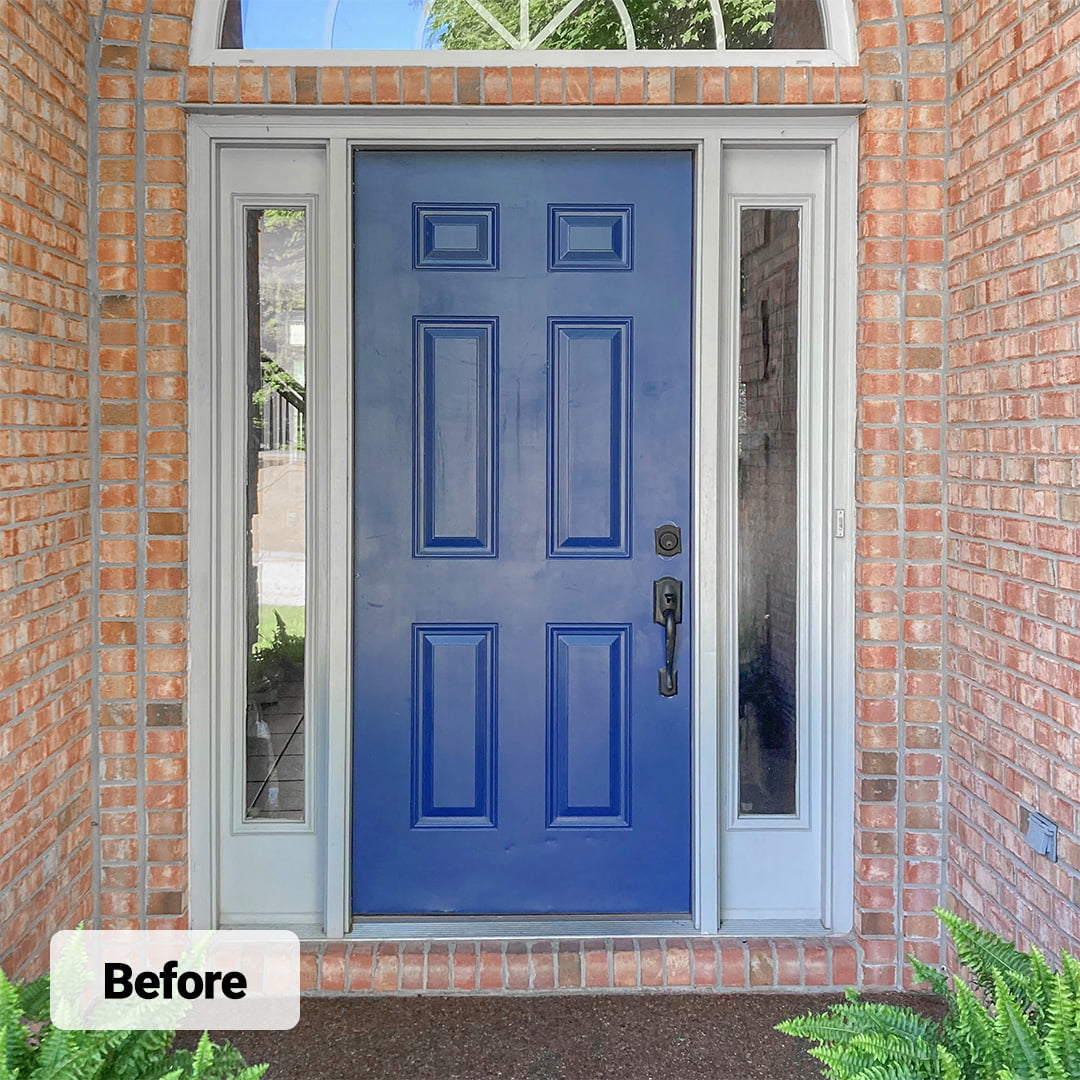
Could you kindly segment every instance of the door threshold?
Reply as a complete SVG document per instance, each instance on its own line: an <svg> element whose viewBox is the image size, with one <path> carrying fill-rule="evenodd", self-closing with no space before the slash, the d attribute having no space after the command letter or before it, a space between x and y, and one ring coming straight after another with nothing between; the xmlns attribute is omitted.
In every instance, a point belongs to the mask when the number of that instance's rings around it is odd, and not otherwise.
<svg viewBox="0 0 1080 1080"><path fill-rule="evenodd" d="M786 919L764 920L743 919L739 920L722 920L718 932L718 937L747 938L806 938L833 935L833 931L825 927L819 919Z"/></svg>
<svg viewBox="0 0 1080 1080"><path fill-rule="evenodd" d="M354 917L351 934L346 935L352 940L452 940L564 938L659 937L696 935L698 931L689 917L601 916L546 917L542 916Z"/></svg>

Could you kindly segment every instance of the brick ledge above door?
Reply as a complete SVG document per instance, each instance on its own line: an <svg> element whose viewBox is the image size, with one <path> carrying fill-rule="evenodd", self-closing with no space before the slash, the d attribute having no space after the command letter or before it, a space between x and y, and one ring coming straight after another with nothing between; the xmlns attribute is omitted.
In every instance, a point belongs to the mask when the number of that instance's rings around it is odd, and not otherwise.
<svg viewBox="0 0 1080 1080"><path fill-rule="evenodd" d="M640 937L568 940L304 942L301 953L301 983L304 994L518 993L682 990L726 992L769 989L826 991L857 984L860 952L852 938L650 938Z"/></svg>

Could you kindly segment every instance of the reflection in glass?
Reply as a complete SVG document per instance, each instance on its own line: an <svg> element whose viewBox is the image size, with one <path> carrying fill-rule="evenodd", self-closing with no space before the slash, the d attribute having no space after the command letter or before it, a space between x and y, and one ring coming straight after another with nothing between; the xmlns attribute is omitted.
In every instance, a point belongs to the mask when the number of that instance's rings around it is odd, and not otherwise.
<svg viewBox="0 0 1080 1080"><path fill-rule="evenodd" d="M700 49L809 49L826 47L819 0L582 0L575 6L558 0L454 0L227 0L221 35L222 48L449 49L613 49L695 50Z"/></svg>
<svg viewBox="0 0 1080 1080"><path fill-rule="evenodd" d="M306 338L306 226L304 209L248 209L245 222L247 333L246 361L249 415L247 449L248 563L246 634L247 670L245 818L299 821L304 819L305 536Z"/></svg>
<svg viewBox="0 0 1080 1080"><path fill-rule="evenodd" d="M755 208L742 210L740 258L741 291L738 485L739 719L739 815L795 814L796 808L797 728L798 503L797 470L799 215L798 210Z"/></svg>

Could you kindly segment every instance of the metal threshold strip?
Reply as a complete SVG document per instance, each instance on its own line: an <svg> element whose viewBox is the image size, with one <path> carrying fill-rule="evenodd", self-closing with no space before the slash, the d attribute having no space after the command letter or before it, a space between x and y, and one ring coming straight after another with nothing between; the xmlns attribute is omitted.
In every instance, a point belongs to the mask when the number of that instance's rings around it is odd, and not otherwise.
<svg viewBox="0 0 1080 1080"><path fill-rule="evenodd" d="M691 919L684 917L598 916L550 917L483 916L479 917L441 917L355 918L349 940L485 940L556 938L584 938L693 936L698 933Z"/></svg>

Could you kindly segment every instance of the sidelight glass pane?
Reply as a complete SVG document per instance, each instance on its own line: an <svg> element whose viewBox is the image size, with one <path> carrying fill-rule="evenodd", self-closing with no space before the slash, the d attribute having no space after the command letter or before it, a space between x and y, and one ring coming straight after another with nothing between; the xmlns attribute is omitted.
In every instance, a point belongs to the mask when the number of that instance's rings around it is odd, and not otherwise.
<svg viewBox="0 0 1080 1080"><path fill-rule="evenodd" d="M797 725L798 526L797 447L800 212L796 209L746 208L741 213L738 500L739 780L740 816L796 814Z"/></svg>
<svg viewBox="0 0 1080 1080"><path fill-rule="evenodd" d="M247 343L246 351L248 430L247 450L248 564L246 622L247 670L245 819L303 821L304 817L305 765L305 620L306 534L305 525L306 451L306 222L303 208L247 209L245 220Z"/></svg>
<svg viewBox="0 0 1080 1080"><path fill-rule="evenodd" d="M826 47L819 0L583 0L568 6L564 0L383 0L227 0L221 35L221 48L387 49L400 50L479 49L693 50L706 49L810 49Z"/></svg>

